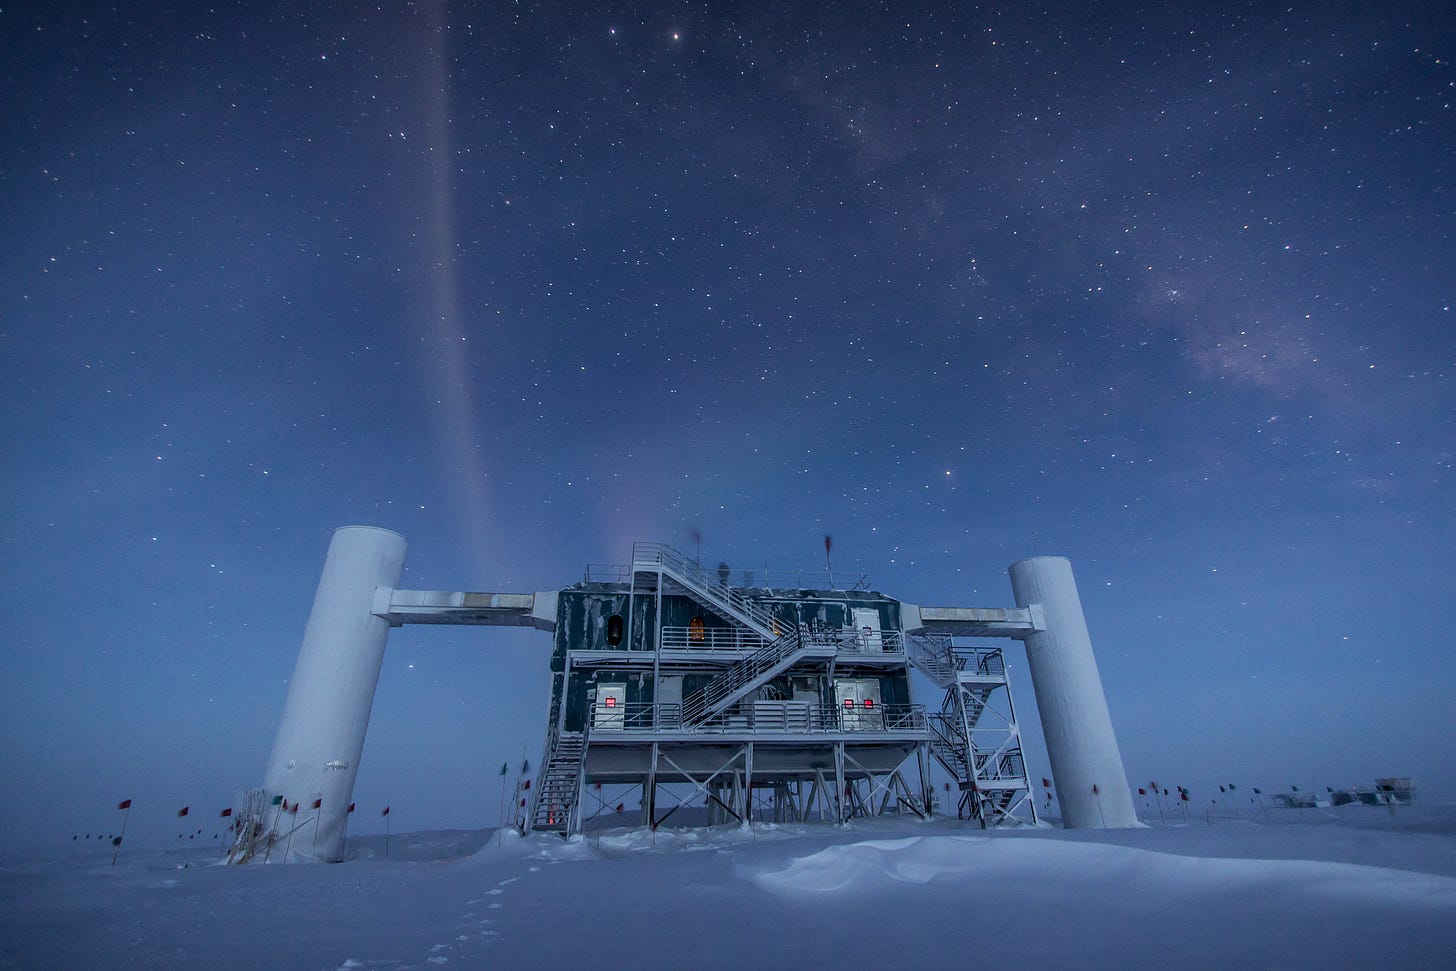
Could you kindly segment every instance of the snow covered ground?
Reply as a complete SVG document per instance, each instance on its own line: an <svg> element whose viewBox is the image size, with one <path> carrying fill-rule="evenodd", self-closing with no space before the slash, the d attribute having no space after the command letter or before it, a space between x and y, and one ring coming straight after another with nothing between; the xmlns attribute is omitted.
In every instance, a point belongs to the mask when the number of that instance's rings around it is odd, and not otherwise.
<svg viewBox="0 0 1456 971"><path fill-rule="evenodd" d="M0 968L222 968L317 969L671 967L720 968L982 967L1237 968L1456 968L1456 805L1402 807L1395 815L1368 807L1276 812L1264 818L1104 832L1031 829L982 832L955 821L858 820L853 825L759 825L751 830L615 830L568 843L551 835L497 840L487 831L394 835L385 857L383 836L356 837L343 865L218 867L212 850L124 851L114 868L107 852L0 866Z"/></svg>

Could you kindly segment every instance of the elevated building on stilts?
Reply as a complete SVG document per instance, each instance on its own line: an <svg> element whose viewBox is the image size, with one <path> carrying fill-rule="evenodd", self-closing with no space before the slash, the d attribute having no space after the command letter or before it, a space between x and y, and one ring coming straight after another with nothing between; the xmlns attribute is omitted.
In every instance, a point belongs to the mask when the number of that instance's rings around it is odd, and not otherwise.
<svg viewBox="0 0 1456 971"><path fill-rule="evenodd" d="M385 530L350 526L336 531L262 788L252 794L261 811L240 830L235 860L267 855L296 818L266 807L313 805L323 823L306 853L295 844L283 853L297 860L341 860L345 822L388 629L408 623L528 626L550 633L552 677L543 754L517 823L522 830L579 834L605 815L617 825L629 804L644 824L830 820L895 813L924 817L947 812L988 826L1037 820L1002 647L985 643L997 638L1024 641L1066 826L1135 826L1131 799L1068 561L1039 556L1010 567L1016 607L924 607L883 595L861 575L709 569L662 543L636 543L629 564L588 567L583 581L565 589L523 594L401 590L404 539Z"/></svg>

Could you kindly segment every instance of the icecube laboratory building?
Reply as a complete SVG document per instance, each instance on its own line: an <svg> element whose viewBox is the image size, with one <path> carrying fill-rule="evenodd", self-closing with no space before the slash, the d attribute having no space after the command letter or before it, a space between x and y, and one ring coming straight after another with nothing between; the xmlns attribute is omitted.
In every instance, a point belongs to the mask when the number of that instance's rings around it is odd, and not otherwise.
<svg viewBox="0 0 1456 971"><path fill-rule="evenodd" d="M334 532L263 783L248 799L232 859L341 860L354 784L388 632L406 623L532 627L552 636L544 751L516 822L522 830L578 834L602 814L620 815L629 789L643 825L658 827L674 817L708 824L848 819L892 811L925 817L942 812L991 825L1036 819L1034 792L1020 742L1004 650L987 640L1024 642L1064 824L1069 828L1135 826L1136 817L1070 565L1063 557L1034 556L1009 567L1014 607L920 606L875 591L862 574L712 570L663 543L636 543L627 564L588 567L581 581L561 590L527 593L400 590L406 543L397 533L372 527L345 527ZM287 839L306 823L310 839Z"/></svg>

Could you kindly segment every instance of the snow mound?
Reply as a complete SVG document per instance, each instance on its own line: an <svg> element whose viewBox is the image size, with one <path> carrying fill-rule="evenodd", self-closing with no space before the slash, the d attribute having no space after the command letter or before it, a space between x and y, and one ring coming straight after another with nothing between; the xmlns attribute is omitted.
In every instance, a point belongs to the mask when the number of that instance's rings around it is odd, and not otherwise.
<svg viewBox="0 0 1456 971"><path fill-rule="evenodd" d="M989 882L1004 886L1051 877L1070 887L1085 883L1088 891L1110 879L1162 897L1260 893L1407 908L1449 911L1456 919L1456 877L1337 862L1306 860L1258 860L1197 857L1124 847L1041 838L1001 839L967 836L926 836L833 845L795 860L779 870L740 868L739 875L774 895L786 898L810 898L823 895L867 895L884 893L895 884L964 884L968 892Z"/></svg>

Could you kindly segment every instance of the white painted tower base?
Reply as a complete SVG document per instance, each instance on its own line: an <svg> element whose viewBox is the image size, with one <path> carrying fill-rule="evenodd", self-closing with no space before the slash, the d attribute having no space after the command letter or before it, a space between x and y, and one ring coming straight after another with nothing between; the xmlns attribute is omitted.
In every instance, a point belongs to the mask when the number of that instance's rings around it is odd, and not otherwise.
<svg viewBox="0 0 1456 971"><path fill-rule="evenodd" d="M1045 630L1029 635L1025 642L1048 753L1066 828L1125 828L1139 825L1112 724L1070 562L1063 557L1037 557L1013 563L1009 570L1015 601L1019 608L1040 604Z"/></svg>
<svg viewBox="0 0 1456 971"><path fill-rule="evenodd" d="M376 587L396 588L400 579L407 545L403 537L391 531L372 527L343 527L334 532L290 686L274 747L263 779L269 805L265 824L278 839L268 854L270 860L335 862L343 859L348 812L389 628L388 621L373 614Z"/></svg>

